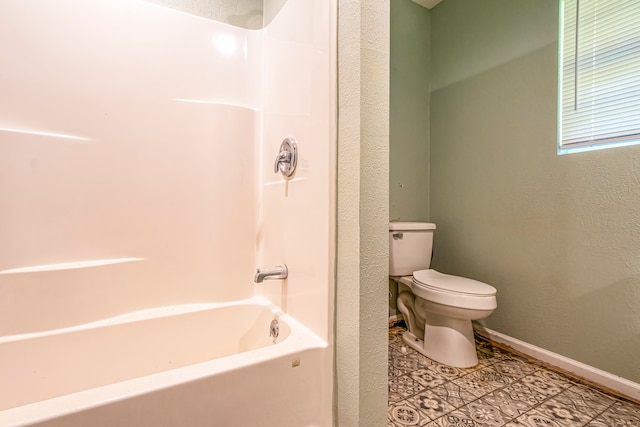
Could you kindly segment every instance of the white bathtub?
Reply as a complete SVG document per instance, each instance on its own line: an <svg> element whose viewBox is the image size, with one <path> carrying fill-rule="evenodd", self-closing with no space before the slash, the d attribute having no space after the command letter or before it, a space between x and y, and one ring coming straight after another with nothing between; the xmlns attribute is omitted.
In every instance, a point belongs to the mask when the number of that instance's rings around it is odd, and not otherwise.
<svg viewBox="0 0 640 427"><path fill-rule="evenodd" d="M287 315L280 312L264 298L256 298L225 304L203 304L155 309L77 327L53 331L0 338L0 426L92 426L181 426L269 426L278 427L331 426L327 387L332 386L322 372L330 372L327 344ZM280 332L275 344L269 334L270 323L275 318L279 320Z"/></svg>

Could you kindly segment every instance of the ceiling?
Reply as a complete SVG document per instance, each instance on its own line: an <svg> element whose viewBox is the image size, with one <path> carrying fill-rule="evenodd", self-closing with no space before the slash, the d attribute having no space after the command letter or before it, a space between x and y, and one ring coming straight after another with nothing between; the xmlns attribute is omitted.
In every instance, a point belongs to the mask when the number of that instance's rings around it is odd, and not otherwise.
<svg viewBox="0 0 640 427"><path fill-rule="evenodd" d="M411 0L414 2L420 5L429 9L433 8L443 0Z"/></svg>

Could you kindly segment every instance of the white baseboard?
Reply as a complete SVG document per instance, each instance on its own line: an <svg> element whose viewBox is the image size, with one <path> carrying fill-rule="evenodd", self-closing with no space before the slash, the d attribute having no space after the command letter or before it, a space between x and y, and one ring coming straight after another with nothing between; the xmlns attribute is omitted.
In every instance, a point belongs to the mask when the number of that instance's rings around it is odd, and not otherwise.
<svg viewBox="0 0 640 427"><path fill-rule="evenodd" d="M389 323L393 323L394 322L403 320L403 317L401 313L397 313L399 314L391 315L389 317Z"/></svg>
<svg viewBox="0 0 640 427"><path fill-rule="evenodd" d="M495 342L507 345L517 351L576 375L576 376L609 389L636 401L640 401L640 384L631 381L607 372L555 353L519 340L484 327L475 327L479 334L485 336Z"/></svg>

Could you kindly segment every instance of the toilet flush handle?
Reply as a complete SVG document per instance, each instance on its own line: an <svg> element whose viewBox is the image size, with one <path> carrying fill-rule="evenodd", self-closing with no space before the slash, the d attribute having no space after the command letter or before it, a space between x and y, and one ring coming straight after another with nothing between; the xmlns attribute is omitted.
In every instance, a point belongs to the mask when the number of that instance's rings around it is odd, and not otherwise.
<svg viewBox="0 0 640 427"><path fill-rule="evenodd" d="M403 233L393 233L392 236L394 240L404 239L403 238Z"/></svg>

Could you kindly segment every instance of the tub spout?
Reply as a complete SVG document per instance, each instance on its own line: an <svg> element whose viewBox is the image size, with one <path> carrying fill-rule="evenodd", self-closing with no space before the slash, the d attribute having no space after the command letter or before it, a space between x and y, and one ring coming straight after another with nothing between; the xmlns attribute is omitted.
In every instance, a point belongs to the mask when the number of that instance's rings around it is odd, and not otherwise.
<svg viewBox="0 0 640 427"><path fill-rule="evenodd" d="M269 270L265 270L258 268L255 275L254 280L255 283L261 283L265 280L270 279L286 279L288 276L288 270L286 265L280 265Z"/></svg>

